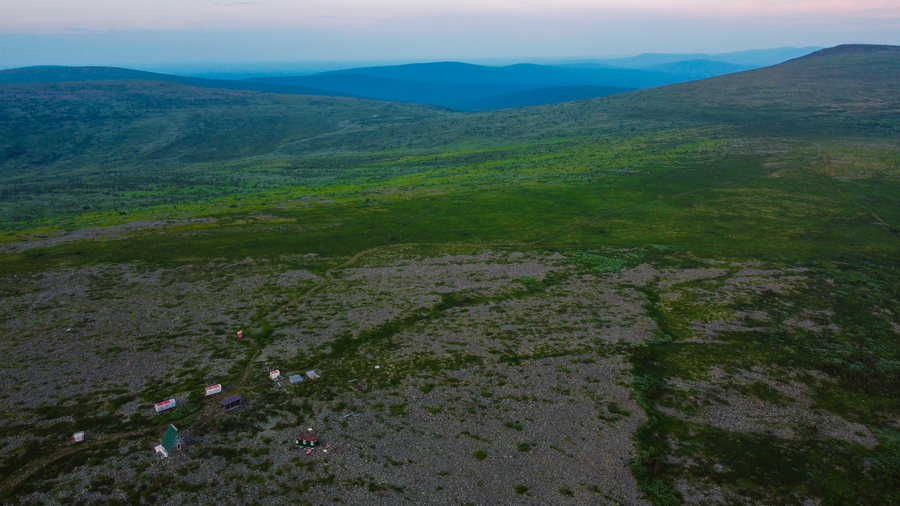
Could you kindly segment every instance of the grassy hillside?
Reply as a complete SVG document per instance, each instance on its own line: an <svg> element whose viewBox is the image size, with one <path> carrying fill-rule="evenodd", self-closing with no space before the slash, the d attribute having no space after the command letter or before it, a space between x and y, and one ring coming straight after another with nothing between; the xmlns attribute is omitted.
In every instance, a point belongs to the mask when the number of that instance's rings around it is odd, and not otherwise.
<svg viewBox="0 0 900 506"><path fill-rule="evenodd" d="M892 48L844 46L769 68L577 102L489 112L460 113L421 106L342 98L314 98L147 82L0 84L0 224L0 341L2 381L0 491L11 505L49 497L58 502L153 503L175 490L189 503L204 497L251 502L474 503L686 504L894 504L900 501L900 263L900 114L897 95L898 53ZM188 450L158 464L152 450L173 421L190 438ZM247 409L224 413L201 389L215 382L246 398ZM293 385L267 379L274 367L286 375L315 369L322 378ZM327 444L310 455L291 448L298 433L318 435ZM178 410L156 415L152 405L177 396ZM86 443L64 443L76 429L89 431Z"/></svg>
<svg viewBox="0 0 900 506"><path fill-rule="evenodd" d="M603 96L628 92L633 90L628 88L605 86L562 86L531 89L504 93L487 97L456 102L448 104L448 108L455 111L487 111L501 109L533 106L588 99Z"/></svg>
<svg viewBox="0 0 900 506"><path fill-rule="evenodd" d="M771 67L634 93L620 101L605 102L612 111L638 118L657 119L665 118L677 121L721 121L740 125L744 128L777 135L794 135L839 134L847 132L870 132L874 134L895 135L899 130L900 96L897 92L900 75L900 52L880 49L855 53L851 49L827 50Z"/></svg>

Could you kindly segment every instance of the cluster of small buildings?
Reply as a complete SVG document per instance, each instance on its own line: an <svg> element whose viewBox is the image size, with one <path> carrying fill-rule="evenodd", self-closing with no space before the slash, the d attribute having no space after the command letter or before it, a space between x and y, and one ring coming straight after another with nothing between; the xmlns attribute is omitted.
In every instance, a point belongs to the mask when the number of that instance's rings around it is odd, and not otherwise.
<svg viewBox="0 0 900 506"><path fill-rule="evenodd" d="M289 376L289 383L294 384L299 383L303 381L303 376L299 374L294 374ZM310 380L315 380L320 377L318 373L313 370L305 372L305 376ZM274 370L269 372L271 380L277 381L281 379L280 371Z"/></svg>
<svg viewBox="0 0 900 506"><path fill-rule="evenodd" d="M168 457L173 450L181 450L185 442L174 425L168 425L162 444L155 447L155 451L164 457ZM306 448L308 453L318 445L318 438L313 436L299 435L295 441L297 448ZM243 401L240 395L233 395L220 401L219 404L223 411L230 411L243 405ZM161 413L177 407L177 402L174 397L160 402L155 405L155 413ZM205 396L215 395L222 392L222 384L215 384L205 388ZM301 383L304 379L303 375L293 374L288 377L291 384ZM85 440L85 431L75 432L73 438L74 444ZM270 380L279 381L282 377L279 370L275 369L269 372ZM314 369L305 373L307 380L317 380L320 376ZM238 338L242 338L242 332L238 331Z"/></svg>
<svg viewBox="0 0 900 506"><path fill-rule="evenodd" d="M184 440L179 436L176 428L171 423L168 428L162 445L157 445L155 450L166 458L173 449L181 450ZM240 395L233 395L218 402L223 411L229 411L242 406L243 401ZM317 446L318 438L311 436L300 435L296 439L297 448L306 448L311 449ZM177 400L172 398L156 404L155 409L158 413L177 407ZM222 392L221 383L205 387L205 395L214 395ZM282 377L279 369L269 370L269 378L274 381L279 381ZM314 370L310 370L304 375L310 380L316 380L321 376ZM303 376L295 374L289 377L290 384L294 384L303 381ZM75 442L82 441L84 437L84 432L75 433Z"/></svg>

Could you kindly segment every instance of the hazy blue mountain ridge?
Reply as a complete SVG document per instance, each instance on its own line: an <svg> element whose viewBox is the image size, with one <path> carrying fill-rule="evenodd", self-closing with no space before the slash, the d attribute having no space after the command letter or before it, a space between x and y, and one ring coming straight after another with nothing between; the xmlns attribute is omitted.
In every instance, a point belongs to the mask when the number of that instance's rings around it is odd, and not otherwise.
<svg viewBox="0 0 900 506"><path fill-rule="evenodd" d="M642 70L667 73L667 74L676 75L686 80L701 79L750 70L758 67L707 60L689 60L670 63L666 63L642 67Z"/></svg>
<svg viewBox="0 0 900 506"><path fill-rule="evenodd" d="M593 60L554 65L520 64L496 67L457 62L439 62L353 68L302 76L274 76L237 80L210 79L108 67L32 67L0 71L0 83L145 80L174 82L199 87L290 94L349 97L398 102L426 104L461 111L489 110L530 106L577 100L723 75L778 63L811 53L815 48L779 48L712 55L696 54L645 54L623 59Z"/></svg>
<svg viewBox="0 0 900 506"><path fill-rule="evenodd" d="M519 64L501 67L493 67L453 62L443 62L349 69L306 76L302 79L314 78L325 75L331 76L351 74L375 76L385 78L426 83L463 83L508 84L532 87L561 86L622 86L636 88L655 86L679 81L678 77L659 72L635 69L608 68L586 69L534 64ZM271 82L266 78L251 79L256 82Z"/></svg>
<svg viewBox="0 0 900 506"><path fill-rule="evenodd" d="M442 62L352 69L322 73L309 76L252 78L249 82L286 86L287 85L320 88L370 99L428 104L463 111L521 107L588 98L674 83L690 79L675 73L630 69L582 69L530 64L520 64L503 67L492 67L453 62Z"/></svg>
<svg viewBox="0 0 900 506"><path fill-rule="evenodd" d="M36 66L0 71L0 83L8 84L50 82L109 81L128 81L139 80L172 82L205 88L258 91L272 93L326 96L349 96L339 92L309 87L283 86L245 81L210 79L180 76L113 67L77 67L55 66Z"/></svg>
<svg viewBox="0 0 900 506"><path fill-rule="evenodd" d="M389 101L420 103L442 106L450 103L527 89L527 86L501 83L480 83L476 82L464 83L426 83L388 78L352 73L293 77L254 78L250 82L283 86L316 87L364 98Z"/></svg>
<svg viewBox="0 0 900 506"><path fill-rule="evenodd" d="M809 46L801 48L786 47L715 54L704 54L700 53L686 54L646 53L632 57L611 59L594 59L568 63L567 66L584 66L597 65L611 67L638 69L656 65L697 60L713 61L756 68L774 65L792 59L808 55L822 49L818 47Z"/></svg>

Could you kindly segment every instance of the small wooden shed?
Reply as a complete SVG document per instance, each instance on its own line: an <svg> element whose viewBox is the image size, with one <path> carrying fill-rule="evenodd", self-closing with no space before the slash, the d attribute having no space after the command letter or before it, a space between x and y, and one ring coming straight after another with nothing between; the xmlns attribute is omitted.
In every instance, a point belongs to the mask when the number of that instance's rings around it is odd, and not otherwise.
<svg viewBox="0 0 900 506"><path fill-rule="evenodd" d="M238 395L234 395L219 402L223 410L231 410L241 406L242 404L242 398Z"/></svg>
<svg viewBox="0 0 900 506"><path fill-rule="evenodd" d="M296 444L298 448L315 448L318 444L318 437L301 435L296 437Z"/></svg>

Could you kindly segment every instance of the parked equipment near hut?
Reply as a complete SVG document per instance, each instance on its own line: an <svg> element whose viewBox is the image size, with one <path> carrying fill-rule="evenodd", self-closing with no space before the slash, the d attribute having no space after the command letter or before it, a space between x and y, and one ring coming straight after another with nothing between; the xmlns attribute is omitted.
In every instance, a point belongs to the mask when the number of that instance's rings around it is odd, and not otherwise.
<svg viewBox="0 0 900 506"><path fill-rule="evenodd" d="M241 406L243 401L239 395L235 395L220 401L220 405L223 410L231 410Z"/></svg>
<svg viewBox="0 0 900 506"><path fill-rule="evenodd" d="M167 400L156 404L155 409L157 413L170 409L175 408L177 405L176 401L173 397L172 399Z"/></svg>
<svg viewBox="0 0 900 506"><path fill-rule="evenodd" d="M220 384L216 384L208 387L206 387L205 391L207 396L219 393L222 391L222 387Z"/></svg>
<svg viewBox="0 0 900 506"><path fill-rule="evenodd" d="M315 448L318 444L318 437L301 435L296 437L296 444L298 448Z"/></svg>
<svg viewBox="0 0 900 506"><path fill-rule="evenodd" d="M298 383L302 381L302 376L298 374L295 374L288 377L291 384L293 384Z"/></svg>
<svg viewBox="0 0 900 506"><path fill-rule="evenodd" d="M269 373L271 381L272 380L276 380L280 379L281 375L279 370L273 370Z"/></svg>
<svg viewBox="0 0 900 506"><path fill-rule="evenodd" d="M310 378L312 380L319 378L319 375L313 370L311 370L306 372L306 376Z"/></svg>
<svg viewBox="0 0 900 506"><path fill-rule="evenodd" d="M85 432L81 431L74 433L73 439L75 443L84 441L85 437Z"/></svg>

